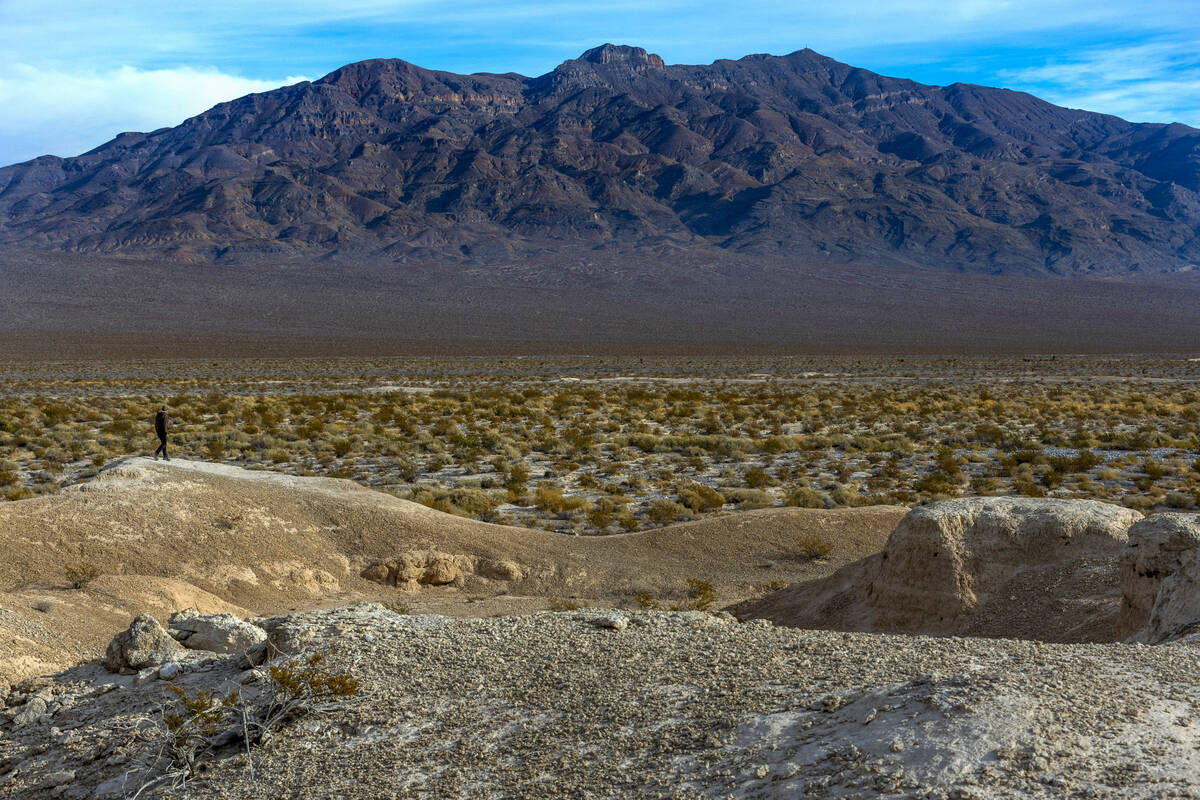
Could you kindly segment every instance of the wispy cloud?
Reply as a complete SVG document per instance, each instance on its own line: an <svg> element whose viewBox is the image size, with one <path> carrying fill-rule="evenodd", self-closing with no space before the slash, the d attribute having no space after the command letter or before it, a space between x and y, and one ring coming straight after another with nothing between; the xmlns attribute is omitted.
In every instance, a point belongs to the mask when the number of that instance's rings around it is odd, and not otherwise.
<svg viewBox="0 0 1200 800"><path fill-rule="evenodd" d="M1055 58L1040 66L1001 71L1000 76L1009 87L1029 90L1057 104L1092 110L1100 110L1136 121L1180 121L1200 128L1200 56L1193 43L1169 42L1152 42L1140 45L1087 49L1066 58Z"/></svg>
<svg viewBox="0 0 1200 800"><path fill-rule="evenodd" d="M89 149L125 130L146 130L176 124L220 102L254 92L264 91L304 79L294 76L275 81L247 79L210 70L188 68L144 70L127 66L105 71L69 72L40 69L31 65L16 64L0 75L0 106L17 112L0 115L0 151L12 155L14 161L45 154L74 155Z"/></svg>

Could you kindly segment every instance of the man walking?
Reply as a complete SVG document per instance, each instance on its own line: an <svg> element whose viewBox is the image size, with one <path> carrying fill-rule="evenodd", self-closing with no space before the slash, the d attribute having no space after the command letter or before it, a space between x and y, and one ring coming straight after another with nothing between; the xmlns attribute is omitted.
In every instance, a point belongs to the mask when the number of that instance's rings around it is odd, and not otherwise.
<svg viewBox="0 0 1200 800"><path fill-rule="evenodd" d="M157 461L159 452L161 452L164 460L169 460L166 449L167 442L168 418L166 407L162 406L156 414L154 419L155 431L160 441L160 445L156 450L154 456Z"/></svg>

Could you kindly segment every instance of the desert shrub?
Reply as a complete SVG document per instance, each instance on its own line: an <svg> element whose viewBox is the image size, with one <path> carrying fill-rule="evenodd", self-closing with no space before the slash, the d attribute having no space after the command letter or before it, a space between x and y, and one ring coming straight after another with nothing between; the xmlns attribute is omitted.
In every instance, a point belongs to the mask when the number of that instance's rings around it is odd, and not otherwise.
<svg viewBox="0 0 1200 800"><path fill-rule="evenodd" d="M268 742L278 730L304 715L326 712L359 695L360 682L348 673L332 672L325 667L325 658L329 653L317 653L267 667L267 686L257 697L249 699L236 692L222 696L214 692L200 690L191 695L173 684L168 687L176 696L177 706L162 709L159 719L136 719L133 728L136 737L157 747L150 770L159 773L145 782L137 794L161 787L180 790L194 778L204 761L216 751L227 745L239 745L245 749L252 779L255 775L251 747Z"/></svg>
<svg viewBox="0 0 1200 800"><path fill-rule="evenodd" d="M64 574L71 588L76 589L84 588L101 575L100 570L91 563L85 561L81 561L74 564L69 564L64 567Z"/></svg>
<svg viewBox="0 0 1200 800"><path fill-rule="evenodd" d="M939 449L935 457L935 463L940 471L951 479L956 479L961 473L961 468L957 457L952 449L944 447Z"/></svg>
<svg viewBox="0 0 1200 800"><path fill-rule="evenodd" d="M716 596L713 584L706 580L695 578L687 578L689 600L688 607L692 610L708 610L715 601Z"/></svg>
<svg viewBox="0 0 1200 800"><path fill-rule="evenodd" d="M647 592L643 592L636 595L635 600L641 609L648 610L661 610L663 605Z"/></svg>
<svg viewBox="0 0 1200 800"><path fill-rule="evenodd" d="M771 485L775 482L772 476L766 470L759 466L755 466L747 470L743 479L747 486L756 489Z"/></svg>
<svg viewBox="0 0 1200 800"><path fill-rule="evenodd" d="M1154 502L1153 498L1142 495L1138 495L1126 494L1120 498L1119 502L1126 507L1143 512L1148 511L1154 506Z"/></svg>
<svg viewBox="0 0 1200 800"><path fill-rule="evenodd" d="M796 541L796 545L799 555L806 559L814 560L824 558L832 552L833 545L821 537L816 535L811 534L799 537Z"/></svg>
<svg viewBox="0 0 1200 800"><path fill-rule="evenodd" d="M456 508L460 509L468 515L479 516L490 514L499 504L498 499L484 490L468 488L457 488L450 491L445 499Z"/></svg>
<svg viewBox="0 0 1200 800"><path fill-rule="evenodd" d="M542 483L536 490L534 496L534 504L541 510L555 514L582 509L588 504L586 498L565 496L561 490L548 483Z"/></svg>
<svg viewBox="0 0 1200 800"><path fill-rule="evenodd" d="M810 508L826 508L829 504L829 499L827 495L810 487L796 487L789 492L786 499L786 504L791 507Z"/></svg>
<svg viewBox="0 0 1200 800"><path fill-rule="evenodd" d="M998 446L1002 446L1005 441L1006 435L1004 430L998 426L993 424L985 424L976 427L974 434L976 440L991 445Z"/></svg>
<svg viewBox="0 0 1200 800"><path fill-rule="evenodd" d="M1164 498L1164 502L1169 508L1176 509L1187 509L1192 507L1195 499L1181 492L1168 492Z"/></svg>
<svg viewBox="0 0 1200 800"><path fill-rule="evenodd" d="M794 446L794 441L786 437L775 435L764 439L760 444L760 449L765 452L775 454L786 452Z"/></svg>
<svg viewBox="0 0 1200 800"><path fill-rule="evenodd" d="M1046 493L1044 489L1032 480L1023 479L1016 481L1014 487L1018 494L1029 497L1045 497Z"/></svg>
<svg viewBox="0 0 1200 800"><path fill-rule="evenodd" d="M838 506L847 506L851 507L865 505L869 501L857 492L853 487L845 486L839 486L830 493L831 500Z"/></svg>
<svg viewBox="0 0 1200 800"><path fill-rule="evenodd" d="M701 513L718 510L725 504L725 496L717 490L704 484L694 483L677 490L677 497L680 503L692 511Z"/></svg>
<svg viewBox="0 0 1200 800"><path fill-rule="evenodd" d="M958 483L940 469L913 482L913 490L933 495L955 495L958 490Z"/></svg>
<svg viewBox="0 0 1200 800"><path fill-rule="evenodd" d="M588 522L597 529L602 530L612 524L615 519L613 511L606 505L598 504L588 511L587 516Z"/></svg>
<svg viewBox="0 0 1200 800"><path fill-rule="evenodd" d="M688 517L688 512L686 508L678 503L667 499L658 499L649 504L646 514L647 518L657 524L664 524Z"/></svg>
<svg viewBox="0 0 1200 800"><path fill-rule="evenodd" d="M768 507L774 505L774 497L769 493L759 489L734 489L726 492L727 501L733 503L741 509L751 509Z"/></svg>

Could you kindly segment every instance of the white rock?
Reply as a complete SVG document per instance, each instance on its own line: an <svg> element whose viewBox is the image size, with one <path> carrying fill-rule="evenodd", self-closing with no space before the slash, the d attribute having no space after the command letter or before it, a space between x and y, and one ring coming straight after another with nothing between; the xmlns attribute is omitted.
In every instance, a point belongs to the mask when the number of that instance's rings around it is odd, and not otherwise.
<svg viewBox="0 0 1200 800"><path fill-rule="evenodd" d="M159 668L153 667L148 667L136 673L133 679L133 686L140 687L149 684L158 678Z"/></svg>
<svg viewBox="0 0 1200 800"><path fill-rule="evenodd" d="M601 614L591 618L590 621L593 626L600 628L611 629L619 631L625 630L629 624L629 619L625 615L615 612Z"/></svg>
<svg viewBox="0 0 1200 800"><path fill-rule="evenodd" d="M143 614L134 619L127 630L117 634L107 648L104 664L110 671L137 670L159 666L170 661L177 661L181 659L185 651L159 624L155 618L147 614Z"/></svg>
<svg viewBox="0 0 1200 800"><path fill-rule="evenodd" d="M172 614L169 620L170 634L184 646L189 649L223 653L244 653L267 639L267 633L260 628L229 613L203 615L191 608Z"/></svg>

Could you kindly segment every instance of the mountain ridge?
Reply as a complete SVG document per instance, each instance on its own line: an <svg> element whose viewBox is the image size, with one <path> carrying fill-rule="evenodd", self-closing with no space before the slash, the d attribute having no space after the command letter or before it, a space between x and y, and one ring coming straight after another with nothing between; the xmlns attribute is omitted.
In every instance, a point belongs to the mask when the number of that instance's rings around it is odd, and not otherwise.
<svg viewBox="0 0 1200 800"><path fill-rule="evenodd" d="M782 258L1025 275L1118 275L1189 271L1200 262L1200 130L1174 124L1134 123L1091 112L1061 108L1024 93L960 83L934 87L845 65L807 49L781 56L759 54L702 65L668 65L642 48L605 44L532 79L512 73L463 75L426 69L398 59L376 59L345 65L322 78L222 103L176 127L120 136L76 158L46 156L0 169L0 243L45 249L232 263L339 255L388 262L491 264L547 259L569 244L653 261L673 252L739 254L747 259Z"/></svg>

